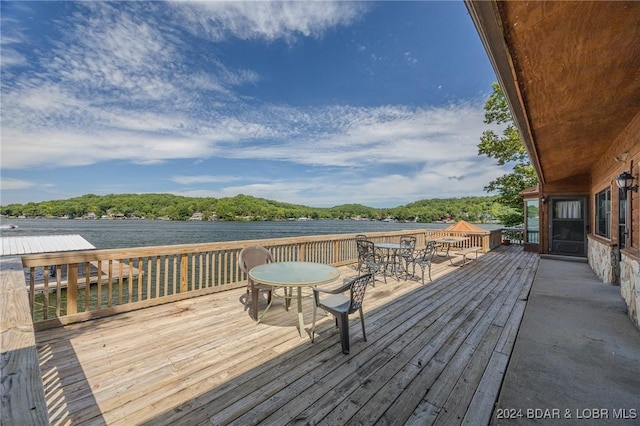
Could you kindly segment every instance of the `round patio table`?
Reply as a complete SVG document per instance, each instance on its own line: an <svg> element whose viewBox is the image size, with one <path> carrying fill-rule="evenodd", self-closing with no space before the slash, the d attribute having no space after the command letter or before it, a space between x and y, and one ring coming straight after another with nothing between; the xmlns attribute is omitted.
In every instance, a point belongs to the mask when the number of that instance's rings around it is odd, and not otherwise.
<svg viewBox="0 0 640 426"><path fill-rule="evenodd" d="M452 245L458 244L462 242L470 240L470 237L453 237L442 237L435 240L437 244L442 244L443 248L442 252L445 254L439 254L436 250L436 255L440 257L444 257L448 258L451 264L454 265L452 258L449 252Z"/></svg>
<svg viewBox="0 0 640 426"><path fill-rule="evenodd" d="M253 268L249 271L250 278L256 282L277 287L283 287L290 290L296 287L297 291L298 324L300 336L304 338L304 327L302 307L302 287L310 287L331 282L339 278L340 274L339 270L335 267L330 265L320 263L295 261L288 261L286 262L276 262L260 265ZM264 315L270 306L269 304L263 314Z"/></svg>
<svg viewBox="0 0 640 426"><path fill-rule="evenodd" d="M386 257L383 274L388 275L389 273L388 269L391 268L391 271L396 278L399 279L398 270L397 257L397 251L407 247L399 243L374 243L375 247L386 251Z"/></svg>

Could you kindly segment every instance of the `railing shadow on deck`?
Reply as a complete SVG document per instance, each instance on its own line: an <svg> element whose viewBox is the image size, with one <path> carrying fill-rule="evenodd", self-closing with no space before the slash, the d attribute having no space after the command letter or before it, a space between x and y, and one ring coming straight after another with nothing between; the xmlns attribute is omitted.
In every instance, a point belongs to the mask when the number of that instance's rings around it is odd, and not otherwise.
<svg viewBox="0 0 640 426"><path fill-rule="evenodd" d="M67 361L80 364L80 359L72 343L72 339L88 331L85 326L82 331L78 332L63 340L63 348L58 342L55 349L58 353L54 355L51 346L45 342L37 343L37 349L48 412L51 424L55 425L72 424L80 424L88 420L90 424L99 426L108 424L101 416L94 416L89 419L75 417L70 410L69 401L77 398L82 399L84 405L89 406L100 413L99 405L92 391L86 392L92 388L82 369L75 370L72 377L67 374L65 368L50 362L54 356L60 356L60 352L64 353ZM77 390L75 394L65 389L65 385L72 378L74 385Z"/></svg>

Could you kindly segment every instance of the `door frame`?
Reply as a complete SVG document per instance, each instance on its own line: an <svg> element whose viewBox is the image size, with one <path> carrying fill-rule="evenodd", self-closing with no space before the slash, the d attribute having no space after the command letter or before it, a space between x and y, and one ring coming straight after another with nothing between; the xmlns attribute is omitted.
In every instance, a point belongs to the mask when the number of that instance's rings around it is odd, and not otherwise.
<svg viewBox="0 0 640 426"><path fill-rule="evenodd" d="M589 208L588 197L583 195L576 195L574 196L569 195L565 196L549 196L547 216L549 218L548 223L548 253L554 255L581 257L587 257L588 244L588 240L587 236L589 232ZM577 253L559 252L554 249L554 242L558 241L554 239L553 231L554 229L554 211L555 203L559 201L580 201L582 206L582 226L583 238L581 243L582 245L582 253Z"/></svg>

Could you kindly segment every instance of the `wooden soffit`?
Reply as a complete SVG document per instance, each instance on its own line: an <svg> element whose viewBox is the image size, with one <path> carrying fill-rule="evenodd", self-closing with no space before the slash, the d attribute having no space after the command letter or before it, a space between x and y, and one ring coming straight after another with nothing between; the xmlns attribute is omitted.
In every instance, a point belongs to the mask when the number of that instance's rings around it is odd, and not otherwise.
<svg viewBox="0 0 640 426"><path fill-rule="evenodd" d="M640 110L640 1L597 1L593 2L575 1L466 1L467 7L491 60L531 159L542 183L561 181L577 176L589 176L593 167Z"/></svg>

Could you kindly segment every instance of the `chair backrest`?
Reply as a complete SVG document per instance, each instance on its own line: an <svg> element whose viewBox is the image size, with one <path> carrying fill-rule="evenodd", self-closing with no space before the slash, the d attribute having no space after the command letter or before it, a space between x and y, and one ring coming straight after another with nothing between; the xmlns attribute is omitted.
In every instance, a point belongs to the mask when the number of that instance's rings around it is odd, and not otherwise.
<svg viewBox="0 0 640 426"><path fill-rule="evenodd" d="M364 261L369 260L375 260L376 256L375 246L373 242L368 240L356 240L358 251L359 260L360 259Z"/></svg>
<svg viewBox="0 0 640 426"><path fill-rule="evenodd" d="M401 236L400 239L400 246L402 247L400 250L400 255L410 255L414 253L416 242L417 240L415 236Z"/></svg>
<svg viewBox="0 0 640 426"><path fill-rule="evenodd" d="M366 290L371 281L373 277L372 273L368 273L357 277L352 280L350 284L350 307L348 313L352 313L358 310L362 305L364 298Z"/></svg>
<svg viewBox="0 0 640 426"><path fill-rule="evenodd" d="M367 236L363 234L357 234L355 237L356 241L361 240L366 240L367 238Z"/></svg>
<svg viewBox="0 0 640 426"><path fill-rule="evenodd" d="M436 242L431 240L426 242L426 246L420 257L420 260L430 262L436 251Z"/></svg>
<svg viewBox="0 0 640 426"><path fill-rule="evenodd" d="M274 261L273 255L265 248L261 246L248 246L241 250L238 256L238 264L241 269L244 273L248 273L253 267L267 263L270 263Z"/></svg>
<svg viewBox="0 0 640 426"><path fill-rule="evenodd" d="M359 258L364 258L368 250L367 243L369 242L365 239L360 239L356 238L356 242L358 254Z"/></svg>

